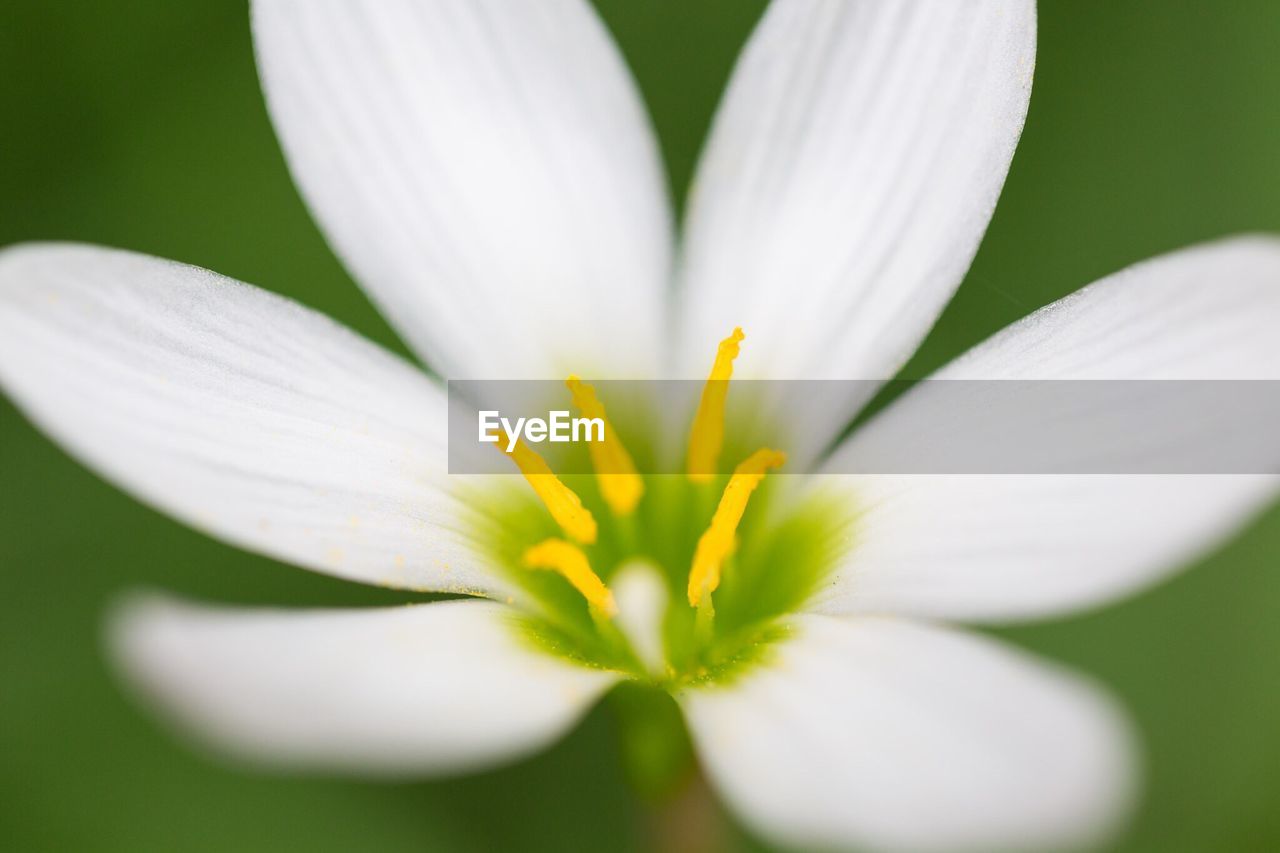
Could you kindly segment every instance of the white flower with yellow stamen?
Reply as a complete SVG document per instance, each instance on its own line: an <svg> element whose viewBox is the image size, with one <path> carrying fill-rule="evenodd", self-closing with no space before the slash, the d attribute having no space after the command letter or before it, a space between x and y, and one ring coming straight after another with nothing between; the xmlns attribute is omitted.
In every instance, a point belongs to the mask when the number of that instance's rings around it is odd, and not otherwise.
<svg viewBox="0 0 1280 853"><path fill-rule="evenodd" d="M445 396L435 380L317 314L269 293L179 264L83 245L23 245L0 253L0 382L27 415L79 458L145 501L242 547L361 582L487 597L383 610L250 613L141 597L117 614L112 635L122 667L178 721L229 751L270 761L388 774L440 773L507 760L547 745L617 682L648 684L676 698L711 783L749 826L782 842L918 848L1069 844L1097 839L1125 809L1132 771L1124 724L1109 701L1082 679L942 621L1006 621L1066 613L1140 588L1224 536L1275 493L1266 477L812 477L805 489L770 490L787 445L724 461L734 428L723 407L730 371L747 378L887 378L906 361L964 275L992 212L1025 116L1034 62L1035 16L1031 0L775 0L738 63L698 172L677 263L659 159L634 87L600 23L581 0L258 0L252 18L265 91L292 171L333 246L421 358L448 377L565 379L578 410L601 415L614 404L575 378L701 377L715 363L687 448L689 477L640 477L636 460L657 446L652 435L598 449L597 478L558 479L527 446L512 455L526 479L447 477ZM1280 243L1264 237L1207 244L1140 265L1033 314L944 369L947 378L1280 378ZM836 460L893 415L892 408L834 451Z"/></svg>

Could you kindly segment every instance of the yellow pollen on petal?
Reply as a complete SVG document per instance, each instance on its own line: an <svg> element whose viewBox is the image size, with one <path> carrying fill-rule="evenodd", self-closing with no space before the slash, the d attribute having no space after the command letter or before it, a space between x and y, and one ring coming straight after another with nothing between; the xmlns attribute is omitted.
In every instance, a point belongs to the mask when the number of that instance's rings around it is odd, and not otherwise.
<svg viewBox="0 0 1280 853"><path fill-rule="evenodd" d="M723 443L725 410L728 386L733 370L733 363L740 351L740 343L745 337L740 327L735 329L731 335L720 342L712 368L702 393L691 431L687 454L686 468L689 479L695 482L709 482L713 477Z"/></svg>
<svg viewBox="0 0 1280 853"><path fill-rule="evenodd" d="M552 538L529 548L524 552L523 561L526 567L534 569L546 569L556 571L569 581L583 596L593 610L611 618L617 611L617 605L611 592L591 568L588 559L581 549L566 541Z"/></svg>
<svg viewBox="0 0 1280 853"><path fill-rule="evenodd" d="M597 540L597 524L589 510L584 507L579 496L555 475L542 457L528 447L523 440L518 440L509 455L554 519L569 537L589 545ZM500 436L500 449L508 446L509 439L503 432Z"/></svg>
<svg viewBox="0 0 1280 853"><path fill-rule="evenodd" d="M722 563L735 547L735 534L751 495L769 470L785 464L786 455L779 451L763 447L738 465L723 493L708 528L700 538L695 551L688 582L688 601L696 608L703 598L718 588Z"/></svg>
<svg viewBox="0 0 1280 853"><path fill-rule="evenodd" d="M603 441L588 442L588 447L602 496L616 516L626 516L634 511L644 492L643 480L636 472L634 462L606 416L604 406L599 400L592 386L583 382L576 376L571 375L565 382L572 395L574 404L585 418L598 419L604 422Z"/></svg>

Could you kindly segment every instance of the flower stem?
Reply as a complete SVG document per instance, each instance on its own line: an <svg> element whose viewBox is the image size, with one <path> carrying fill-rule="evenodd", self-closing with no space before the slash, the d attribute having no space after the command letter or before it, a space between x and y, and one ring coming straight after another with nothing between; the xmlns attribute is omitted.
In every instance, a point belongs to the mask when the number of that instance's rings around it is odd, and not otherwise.
<svg viewBox="0 0 1280 853"><path fill-rule="evenodd" d="M718 853L727 849L728 836L722 814L702 775L695 770L689 774L684 783L676 793L651 806L648 821L650 849L667 853Z"/></svg>

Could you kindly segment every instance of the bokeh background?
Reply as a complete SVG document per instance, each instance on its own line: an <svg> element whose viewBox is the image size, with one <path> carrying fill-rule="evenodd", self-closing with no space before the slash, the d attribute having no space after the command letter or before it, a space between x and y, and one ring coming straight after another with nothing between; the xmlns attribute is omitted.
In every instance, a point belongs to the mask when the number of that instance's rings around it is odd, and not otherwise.
<svg viewBox="0 0 1280 853"><path fill-rule="evenodd" d="M65 457L0 398L0 849L16 851L555 850L639 849L646 843L646 817L625 784L612 717L600 708L559 747L503 771L411 785L250 775L193 752L160 729L119 690L100 656L101 613L120 590L147 584L210 600L288 605L364 605L403 602L412 597L320 577L210 541L126 498ZM184 260L281 292L334 316L386 346L404 351L329 252L291 185L264 110L255 75L245 3L230 0L122 0L88 3L4 0L0 16L0 243L53 238L99 242ZM1132 261L1240 229L1280 231L1280 2L1260 0L1042 0L1038 70L1027 127L994 221L968 279L907 375L925 373L1012 320ZM1123 698L1143 731L1148 780L1145 802L1119 850L1280 850L1280 509L1272 509L1230 544L1174 580L1134 600L1084 617L1001 633L1097 676ZM681 196L731 62L764 4L757 0L603 0L599 4L640 81L661 137L676 198ZM754 850L758 844L734 829L729 845Z"/></svg>

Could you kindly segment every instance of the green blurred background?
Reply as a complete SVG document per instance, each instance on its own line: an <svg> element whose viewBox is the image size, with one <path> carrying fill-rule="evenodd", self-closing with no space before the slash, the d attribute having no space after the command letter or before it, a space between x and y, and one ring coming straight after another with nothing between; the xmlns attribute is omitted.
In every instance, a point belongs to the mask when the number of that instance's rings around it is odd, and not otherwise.
<svg viewBox="0 0 1280 853"><path fill-rule="evenodd" d="M625 785L611 716L602 709L552 751L499 772L448 781L394 785L247 775L190 751L159 729L117 689L99 654L100 615L122 589L150 584L204 599L251 603L365 605L409 600L291 568L212 542L138 505L74 464L0 399L0 849L92 851L634 849L646 843L646 818ZM126 0L92 3L5 0L0 17L0 243L51 238L93 241L181 259L278 291L335 316L385 346L401 347L325 247L288 179L256 86L245 4L228 0ZM1039 61L1028 124L995 218L969 278L908 373L924 373L1007 323L1121 265L1195 241L1239 230L1280 230L1280 4L1273 0L1043 0ZM1144 804L1121 850L1280 850L1280 510L1271 510L1230 545L1175 580L1135 600L1083 618L1004 632L1030 647L1097 675L1123 697L1143 732L1149 780ZM679 198L734 55L763 7L758 0L602 0L601 5L649 100ZM732 847L756 845L734 830Z"/></svg>

